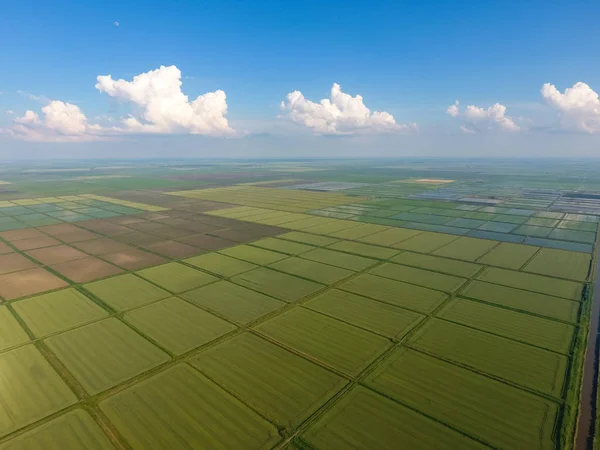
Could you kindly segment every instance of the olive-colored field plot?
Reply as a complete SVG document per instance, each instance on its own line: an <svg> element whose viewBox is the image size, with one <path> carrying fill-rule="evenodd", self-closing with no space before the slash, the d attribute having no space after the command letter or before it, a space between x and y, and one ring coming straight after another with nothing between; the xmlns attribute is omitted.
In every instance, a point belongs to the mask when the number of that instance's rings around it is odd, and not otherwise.
<svg viewBox="0 0 600 450"><path fill-rule="evenodd" d="M598 221L594 197L568 197L577 189L600 193L588 167L572 165L573 175L554 182L558 167L544 166L549 176L528 178L522 166L486 165L472 169L450 163L375 164L363 162L172 163L85 166L39 169L1 167L0 214L0 450L51 449L154 449L395 450L399 448L494 449L571 449L573 443L596 262L595 244Z"/></svg>

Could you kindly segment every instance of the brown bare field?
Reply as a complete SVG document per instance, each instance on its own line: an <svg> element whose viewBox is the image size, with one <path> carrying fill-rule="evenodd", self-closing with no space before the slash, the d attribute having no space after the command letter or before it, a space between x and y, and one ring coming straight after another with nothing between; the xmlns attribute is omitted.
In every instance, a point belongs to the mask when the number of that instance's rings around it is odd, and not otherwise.
<svg viewBox="0 0 600 450"><path fill-rule="evenodd" d="M240 243L244 243L259 239L264 236L258 234L250 233L245 230L234 229L230 228L212 232L213 235L226 239Z"/></svg>
<svg viewBox="0 0 600 450"><path fill-rule="evenodd" d="M205 223L197 221L195 222L190 220L188 224L181 224L177 226L180 228L186 230L193 234L194 233L198 234L203 233L213 233L219 230L223 229L223 227Z"/></svg>
<svg viewBox="0 0 600 450"><path fill-rule="evenodd" d="M57 264L84 258L88 256L85 253L67 245L59 245L59 246L37 249L26 252L27 255L41 262L42 264L47 265Z"/></svg>
<svg viewBox="0 0 600 450"><path fill-rule="evenodd" d="M127 245L109 238L102 238L76 243L72 245L89 254L94 255L98 255L108 253L112 253L122 251L131 248Z"/></svg>
<svg viewBox="0 0 600 450"><path fill-rule="evenodd" d="M216 250L236 245L236 242L231 241L216 237L205 235L199 234L201 235L195 235L179 239L176 239L180 242L204 249L209 250Z"/></svg>
<svg viewBox="0 0 600 450"><path fill-rule="evenodd" d="M17 253L9 253L11 254L0 255L0 274L4 274L18 271L22 270L36 267L36 264L35 264L24 256Z"/></svg>
<svg viewBox="0 0 600 450"><path fill-rule="evenodd" d="M58 235L57 237L64 242L68 243L72 243L90 240L102 237L101 236L93 232L81 229L77 229L79 230L75 231Z"/></svg>
<svg viewBox="0 0 600 450"><path fill-rule="evenodd" d="M131 233L124 234L114 237L115 240L129 244L135 245L139 245L150 244L162 241L164 238L150 234L141 232L132 231Z"/></svg>
<svg viewBox="0 0 600 450"><path fill-rule="evenodd" d="M257 224L241 222L239 225L235 225L235 228L246 231L250 233L258 235L262 237L269 237L274 236L288 232L290 230L278 227L266 225Z"/></svg>
<svg viewBox="0 0 600 450"><path fill-rule="evenodd" d="M25 251L40 248L54 246L61 244L62 243L52 237L43 235L42 236L19 240L12 243L15 247L22 251Z"/></svg>
<svg viewBox="0 0 600 450"><path fill-rule="evenodd" d="M123 270L113 265L94 257L86 257L86 258L50 266L52 269L69 279L77 283L83 283L92 281L112 275L121 273Z"/></svg>
<svg viewBox="0 0 600 450"><path fill-rule="evenodd" d="M166 225L161 225L163 227L152 230L151 233L158 236L162 237L166 239L173 239L192 235L197 233L192 231Z"/></svg>
<svg viewBox="0 0 600 450"><path fill-rule="evenodd" d="M128 233L132 231L131 229L114 223L108 222L105 220L96 219L94 220L78 222L78 225L93 231L110 236L115 236Z"/></svg>
<svg viewBox="0 0 600 450"><path fill-rule="evenodd" d="M137 249L132 248L124 251L102 255L102 258L120 267L130 270L136 270L153 266L168 262L168 260L162 257Z"/></svg>
<svg viewBox="0 0 600 450"><path fill-rule="evenodd" d="M3 275L0 275L0 296L7 300L9 300L49 291L68 286L67 283L44 269L40 268L35 268Z"/></svg>
<svg viewBox="0 0 600 450"><path fill-rule="evenodd" d="M6 244L0 242L0 255L11 253L13 252L13 249Z"/></svg>
<svg viewBox="0 0 600 450"><path fill-rule="evenodd" d="M149 213L144 213L137 216L137 217L142 218L146 220L158 220L163 219L168 217L170 217L166 215L161 213L153 212L147 212Z"/></svg>
<svg viewBox="0 0 600 450"><path fill-rule="evenodd" d="M58 236L63 234L72 233L82 230L74 225L67 223L62 224L50 225L39 227L37 229L43 232L52 236Z"/></svg>
<svg viewBox="0 0 600 450"><path fill-rule="evenodd" d="M144 220L139 222L125 225L134 230L146 232L151 232L154 230L163 228L166 225L153 221Z"/></svg>
<svg viewBox="0 0 600 450"><path fill-rule="evenodd" d="M23 229L1 232L0 237L7 241L12 242L20 240L36 238L45 236L43 233L34 228L26 228L28 229Z"/></svg>
<svg viewBox="0 0 600 450"><path fill-rule="evenodd" d="M185 258L206 252L204 250L182 243L175 241L164 241L158 243L150 245L143 247L160 254L174 259L178 259Z"/></svg>
<svg viewBox="0 0 600 450"><path fill-rule="evenodd" d="M145 219L138 216L116 216L118 217L113 217L105 219L108 222L120 225L128 226L131 225L146 222L146 220Z"/></svg>

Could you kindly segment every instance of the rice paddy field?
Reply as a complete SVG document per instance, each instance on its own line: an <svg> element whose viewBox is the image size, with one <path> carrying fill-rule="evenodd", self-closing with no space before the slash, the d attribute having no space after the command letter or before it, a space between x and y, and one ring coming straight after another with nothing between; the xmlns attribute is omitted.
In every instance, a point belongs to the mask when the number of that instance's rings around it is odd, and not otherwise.
<svg viewBox="0 0 600 450"><path fill-rule="evenodd" d="M321 450L422 448L475 449L571 449L587 418L582 388L597 261L596 241L600 214L600 164L593 162L519 161L265 161L182 161L56 162L33 166L11 163L0 166L0 380L0 450L43 449L256 449Z"/></svg>

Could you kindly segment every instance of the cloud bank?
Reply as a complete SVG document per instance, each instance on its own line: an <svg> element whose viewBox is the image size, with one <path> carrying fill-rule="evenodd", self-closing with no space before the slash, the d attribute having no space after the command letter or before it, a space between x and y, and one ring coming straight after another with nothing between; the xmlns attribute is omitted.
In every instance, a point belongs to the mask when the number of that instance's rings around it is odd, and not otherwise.
<svg viewBox="0 0 600 450"><path fill-rule="evenodd" d="M322 99L318 104L306 99L300 91L294 91L288 94L286 98L287 102L281 102L282 117L309 128L317 134L330 134L347 135L363 133L377 133L411 131L416 131L418 126L414 123L406 124L397 124L393 116L387 112L371 111L363 102L362 96L358 95L354 97L341 91L340 84L334 83L332 87L329 99Z"/></svg>
<svg viewBox="0 0 600 450"><path fill-rule="evenodd" d="M565 89L563 94L553 85L549 83L544 84L541 89L541 95L545 102L558 113L561 120L561 124L563 128L571 130L583 131L589 133L596 133L600 132L600 102L599 95L585 83L581 82L577 82L570 88Z"/></svg>
<svg viewBox="0 0 600 450"><path fill-rule="evenodd" d="M162 66L158 69L135 76L131 82L122 79L114 80L110 75L97 77L96 89L110 96L133 104L138 108L139 114L122 119L122 124L125 130L136 132L163 133L184 133L208 135L226 135L234 133L225 116L227 112L226 93L220 90L201 95L191 102L181 90L181 71L174 66Z"/></svg>
<svg viewBox="0 0 600 450"><path fill-rule="evenodd" d="M56 100L49 101L41 110L41 115L28 109L23 116L15 118L11 127L1 131L15 138L30 141L55 142L80 142L114 138L127 133L184 134L194 134L216 136L231 135L235 132L229 125L225 116L227 112L226 94L221 90L201 95L191 102L181 90L181 72L176 66L162 67L136 76L131 81L115 80L109 75L97 77L96 89L112 97L133 105L134 112L127 117L120 119L119 126L103 127L97 124L90 124L87 118L77 105Z"/></svg>
<svg viewBox="0 0 600 450"><path fill-rule="evenodd" d="M15 138L30 141L61 142L77 142L97 140L101 137L102 128L97 125L90 125L86 117L76 105L59 101L52 101L45 106L41 108L42 117L33 111L29 110L21 117L13 119L13 126L7 130L8 134Z"/></svg>
<svg viewBox="0 0 600 450"><path fill-rule="evenodd" d="M457 99L455 103L447 108L446 113L452 117L459 117L464 118L465 122L460 127L461 131L470 134L476 133L483 128L514 132L522 130L520 126L516 124L512 118L506 115L506 106L496 103L486 109L472 105L468 105L462 112L460 108L460 103Z"/></svg>

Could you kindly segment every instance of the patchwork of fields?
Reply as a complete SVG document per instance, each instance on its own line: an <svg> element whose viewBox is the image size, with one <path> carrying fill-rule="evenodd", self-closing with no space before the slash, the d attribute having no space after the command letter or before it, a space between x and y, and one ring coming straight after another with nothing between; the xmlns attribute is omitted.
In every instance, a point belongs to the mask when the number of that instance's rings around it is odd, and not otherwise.
<svg viewBox="0 0 600 450"><path fill-rule="evenodd" d="M311 183L277 167L283 187L267 178L237 185L180 191L138 190L0 200L0 369L5 387L0 409L0 450L37 448L76 449L80 448L341 449L453 448L572 448L594 268L598 216L551 211L543 201L509 207L407 198L369 198L372 185L353 178ZM99 176L91 179L117 187L127 179ZM444 190L442 182L408 193ZM417 175L410 180L443 178Z"/></svg>

